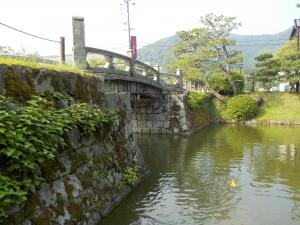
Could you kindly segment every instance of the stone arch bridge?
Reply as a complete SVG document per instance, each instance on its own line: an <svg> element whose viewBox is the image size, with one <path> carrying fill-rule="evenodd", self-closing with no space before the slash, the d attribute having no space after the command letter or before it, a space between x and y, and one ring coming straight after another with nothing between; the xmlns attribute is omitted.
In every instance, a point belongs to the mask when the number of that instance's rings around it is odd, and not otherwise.
<svg viewBox="0 0 300 225"><path fill-rule="evenodd" d="M158 68L154 68L144 63L127 56L105 50L85 46L84 18L73 17L73 45L74 65L91 71L96 74L102 77L104 81L105 92L117 92L121 93L125 92L130 93L131 103L133 114L133 128L135 132L142 133L176 133L187 132L189 127L187 121L184 100L183 77L182 71L178 70L176 74L161 73Z"/></svg>

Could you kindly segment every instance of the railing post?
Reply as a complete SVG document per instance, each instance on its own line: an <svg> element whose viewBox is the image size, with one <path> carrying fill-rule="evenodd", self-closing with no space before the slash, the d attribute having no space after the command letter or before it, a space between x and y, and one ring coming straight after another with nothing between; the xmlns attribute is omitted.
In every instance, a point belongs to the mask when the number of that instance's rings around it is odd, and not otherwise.
<svg viewBox="0 0 300 225"><path fill-rule="evenodd" d="M154 65L154 67L157 71L157 80L156 80L159 84L160 82L160 75L161 77L160 70L160 66L158 65Z"/></svg>
<svg viewBox="0 0 300 225"><path fill-rule="evenodd" d="M86 59L87 55L85 47L85 33L84 22L84 18L80 17L74 17L72 18L73 32L73 65L81 68L85 68L87 67L87 63Z"/></svg>
<svg viewBox="0 0 300 225"><path fill-rule="evenodd" d="M176 75L178 75L178 84L180 88L183 88L183 73L182 69L177 69Z"/></svg>
<svg viewBox="0 0 300 225"><path fill-rule="evenodd" d="M130 50L127 50L127 56L132 59L130 60L129 65L130 63L130 71L129 69L131 76L134 76L134 66L135 62L134 64L134 58L131 56L133 56L133 52L132 49L128 49Z"/></svg>
<svg viewBox="0 0 300 225"><path fill-rule="evenodd" d="M60 37L60 63L63 64L65 63L65 39L64 37Z"/></svg>

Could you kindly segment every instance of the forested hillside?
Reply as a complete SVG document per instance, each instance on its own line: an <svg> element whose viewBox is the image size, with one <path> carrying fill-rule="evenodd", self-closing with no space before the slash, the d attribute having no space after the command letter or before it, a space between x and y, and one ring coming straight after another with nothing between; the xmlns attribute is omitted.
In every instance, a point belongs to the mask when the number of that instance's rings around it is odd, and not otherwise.
<svg viewBox="0 0 300 225"><path fill-rule="evenodd" d="M277 34L269 35L232 35L232 38L237 41L237 46L236 48L242 51L244 56L244 70L251 70L255 68L255 62L254 57L261 53L265 51L274 52L284 44L288 40L291 33L291 28ZM152 44L150 44L138 50L138 60L148 63L152 65L158 64L159 65L164 65L168 63L172 60L174 56L172 52L172 48L177 40L177 36L175 35L160 40Z"/></svg>

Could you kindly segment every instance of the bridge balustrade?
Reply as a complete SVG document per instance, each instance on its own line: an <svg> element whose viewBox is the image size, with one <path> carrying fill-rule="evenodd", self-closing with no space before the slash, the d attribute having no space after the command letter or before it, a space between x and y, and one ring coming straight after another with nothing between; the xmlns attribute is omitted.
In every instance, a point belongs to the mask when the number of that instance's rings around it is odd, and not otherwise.
<svg viewBox="0 0 300 225"><path fill-rule="evenodd" d="M150 66L140 61L131 58L127 56L101 49L93 48L89 47L85 47L87 58L86 56L87 62L87 68L92 71L96 73L117 74L127 76L141 76L154 81L166 87L180 87L180 81L182 75L180 72L177 74L165 73L161 73L157 70Z"/></svg>
<svg viewBox="0 0 300 225"><path fill-rule="evenodd" d="M107 75L103 78L106 80L125 80L137 83L144 83L155 87L161 90L173 90L182 91L183 87L183 75L181 70L178 70L176 75L160 73L159 69L157 70L150 66L142 62L127 56L101 49L86 47L85 43L85 39L84 18L78 17L73 17L72 24L73 22L73 49L74 65L78 67L88 69L96 73L102 73Z"/></svg>

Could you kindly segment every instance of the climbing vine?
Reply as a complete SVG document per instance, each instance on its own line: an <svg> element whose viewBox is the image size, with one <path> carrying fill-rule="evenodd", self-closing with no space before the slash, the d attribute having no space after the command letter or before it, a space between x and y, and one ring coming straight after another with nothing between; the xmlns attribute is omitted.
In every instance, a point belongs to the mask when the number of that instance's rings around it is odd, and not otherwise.
<svg viewBox="0 0 300 225"><path fill-rule="evenodd" d="M118 114L116 110L112 110L104 112L96 105L80 104L71 104L64 108L54 106L55 104L41 97L35 96L33 97L23 105L17 105L12 99L0 95L0 219L6 216L7 209L14 205L24 202L27 198L28 193L32 187L37 186L41 182L42 178L36 176L36 171L39 165L41 165L47 160L55 159L57 149L59 145L64 143L63 135L73 127L77 127L87 134L91 134L103 126L110 124L117 119Z"/></svg>

